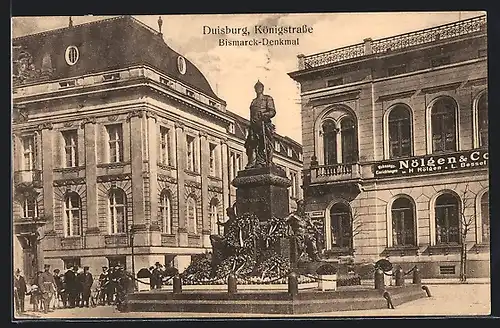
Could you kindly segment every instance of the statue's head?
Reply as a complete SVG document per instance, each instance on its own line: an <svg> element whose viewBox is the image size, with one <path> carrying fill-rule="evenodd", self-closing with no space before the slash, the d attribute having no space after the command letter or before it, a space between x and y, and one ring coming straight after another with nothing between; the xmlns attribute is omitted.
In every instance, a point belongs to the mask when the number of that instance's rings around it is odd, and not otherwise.
<svg viewBox="0 0 500 328"><path fill-rule="evenodd" d="M256 93L258 94L262 94L264 90L264 85L258 80L254 87Z"/></svg>

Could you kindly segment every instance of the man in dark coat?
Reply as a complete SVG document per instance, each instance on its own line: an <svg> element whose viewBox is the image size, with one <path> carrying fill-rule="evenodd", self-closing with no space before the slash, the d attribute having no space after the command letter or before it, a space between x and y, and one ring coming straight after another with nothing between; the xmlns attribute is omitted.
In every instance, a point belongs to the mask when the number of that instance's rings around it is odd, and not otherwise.
<svg viewBox="0 0 500 328"><path fill-rule="evenodd" d="M156 288L157 283L155 273L154 275L154 270L155 270L154 266L152 266L149 268L150 276L150 288L151 290Z"/></svg>
<svg viewBox="0 0 500 328"><path fill-rule="evenodd" d="M76 279L76 306L79 307L83 307L82 295L83 291L83 270L82 272L80 268L77 272Z"/></svg>
<svg viewBox="0 0 500 328"><path fill-rule="evenodd" d="M24 277L20 274L20 270L16 269L14 277L14 287L16 303L16 312L18 313L22 313L26 310L24 310L25 297L27 290L26 283Z"/></svg>
<svg viewBox="0 0 500 328"><path fill-rule="evenodd" d="M81 306L89 307L89 301L91 293L92 283L93 285L93 279L92 275L89 271L89 267L85 265L84 270L84 271L81 275L82 293L82 297Z"/></svg>
<svg viewBox="0 0 500 328"><path fill-rule="evenodd" d="M59 307L59 303L60 299L64 304L63 297L63 283L61 278L60 271L59 269L55 269L53 272L53 275L55 283L56 291L55 296L54 309L56 306Z"/></svg>
<svg viewBox="0 0 500 328"><path fill-rule="evenodd" d="M103 270L99 277L99 285L100 291L99 298L99 302L101 305L105 305L107 301L108 305L109 305L108 291L109 287L108 288L109 278L109 274L107 266L103 266L102 269Z"/></svg>
<svg viewBox="0 0 500 328"><path fill-rule="evenodd" d="M155 267L152 273L153 278L154 276L155 285L154 289L160 289L162 285L163 273L163 269L162 265L158 262L156 262L155 265Z"/></svg>
<svg viewBox="0 0 500 328"><path fill-rule="evenodd" d="M68 298L69 307L73 309L76 305L77 287L76 277L77 279L77 267L75 266L67 271L64 276L66 287L66 291Z"/></svg>

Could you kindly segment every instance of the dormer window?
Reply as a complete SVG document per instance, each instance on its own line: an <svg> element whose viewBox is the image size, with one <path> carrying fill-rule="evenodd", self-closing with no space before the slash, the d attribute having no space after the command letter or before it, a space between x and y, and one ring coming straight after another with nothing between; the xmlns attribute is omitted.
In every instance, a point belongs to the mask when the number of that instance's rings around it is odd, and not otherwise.
<svg viewBox="0 0 500 328"><path fill-rule="evenodd" d="M280 152L280 145L279 141L275 141L275 146L274 144L275 150L276 152Z"/></svg>
<svg viewBox="0 0 500 328"><path fill-rule="evenodd" d="M179 73L184 74L186 73L186 62L183 56L178 56L177 63L177 65Z"/></svg>
<svg viewBox="0 0 500 328"><path fill-rule="evenodd" d="M290 158L291 156L292 158L293 152L292 148L287 148L287 154Z"/></svg>
<svg viewBox="0 0 500 328"><path fill-rule="evenodd" d="M230 123L228 129L229 133L234 134L235 132L235 125L232 123Z"/></svg>
<svg viewBox="0 0 500 328"><path fill-rule="evenodd" d="M79 52L77 47L73 46L70 46L66 49L65 54L65 59L67 64L71 66L75 65L77 62L79 58Z"/></svg>

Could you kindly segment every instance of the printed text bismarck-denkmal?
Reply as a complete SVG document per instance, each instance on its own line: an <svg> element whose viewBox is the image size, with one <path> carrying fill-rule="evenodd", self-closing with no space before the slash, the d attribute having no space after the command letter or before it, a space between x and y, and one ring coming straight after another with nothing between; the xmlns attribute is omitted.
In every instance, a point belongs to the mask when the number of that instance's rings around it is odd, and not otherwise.
<svg viewBox="0 0 500 328"><path fill-rule="evenodd" d="M239 40L219 39L217 44L222 47L232 47L251 46L249 47L256 46L296 46L300 44L299 38L289 39L278 38L274 39L267 38L257 39L252 39Z"/></svg>

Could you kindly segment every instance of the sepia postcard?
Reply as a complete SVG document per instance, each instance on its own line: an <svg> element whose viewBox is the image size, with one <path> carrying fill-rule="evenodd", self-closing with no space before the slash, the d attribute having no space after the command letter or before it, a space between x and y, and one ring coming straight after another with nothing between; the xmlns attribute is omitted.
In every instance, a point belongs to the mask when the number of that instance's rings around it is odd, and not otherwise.
<svg viewBox="0 0 500 328"><path fill-rule="evenodd" d="M161 318L175 319L208 318L447 316L490 315L490 244L488 120L487 12L407 12L340 13L18 17L12 17L12 308L13 320Z"/></svg>

